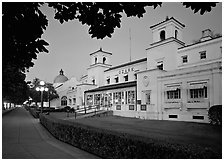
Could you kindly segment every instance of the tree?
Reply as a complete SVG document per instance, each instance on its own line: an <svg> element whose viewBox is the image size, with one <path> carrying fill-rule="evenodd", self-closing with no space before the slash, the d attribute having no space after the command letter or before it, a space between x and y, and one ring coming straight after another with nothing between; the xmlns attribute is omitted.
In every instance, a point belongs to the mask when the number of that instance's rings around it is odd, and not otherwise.
<svg viewBox="0 0 224 161"><path fill-rule="evenodd" d="M24 3L18 2L2 2L2 42L3 46L2 51L3 89L3 98L12 99L12 94L16 91L25 90L25 80L24 73L35 64L32 61L37 58L37 54L43 52L47 53L48 51L45 47L49 45L45 40L41 39L41 36L48 25L48 21L45 15L44 15L39 8L45 3L32 2ZM76 19L82 23L89 26L89 31L88 31L92 38L102 39L106 37L111 37L115 28L120 28L122 13L126 13L127 17L136 16L140 18L146 12L145 8L149 6L155 8L163 4L160 2L143 2L139 3L135 2L96 2L88 2L83 3L79 2L73 2L55 3L49 2L47 6L54 8L55 12L55 18L61 23ZM200 15L211 11L212 7L216 6L216 2L205 2L207 3L199 2L197 3L186 2L182 3L184 7L192 9L196 13L200 11ZM7 74L13 71L16 72L12 75ZM21 86L17 86L17 84L24 84ZM18 76L20 79L16 80Z"/></svg>
<svg viewBox="0 0 224 161"><path fill-rule="evenodd" d="M128 2L115 2L111 3L105 2L93 2L83 3L79 2L75 3L66 3L68 2L60 3L53 3L49 2L47 6L55 8L55 19L59 20L61 24L62 23L72 20L77 19L83 24L89 25L89 33L92 38L102 39L106 37L111 37L114 32L114 28L120 28L122 13L125 13L129 17L134 16L139 18L144 16L142 15L146 12L145 8L149 6L155 8L162 5L162 2L132 2L126 3ZM206 12L210 12L212 8L216 6L215 2L206 3L200 2L194 3L196 2L184 2L183 5L184 7L189 8L190 7L196 14L199 10L201 15Z"/></svg>
<svg viewBox="0 0 224 161"><path fill-rule="evenodd" d="M39 96L41 96L39 91L36 91L36 87L40 86L40 80L39 78L35 78L34 80L33 78L33 81L29 83L29 95L36 104L37 106L37 102L41 102L41 97ZM44 102L48 102L48 100L50 104L50 101L54 99L59 97L56 91L51 83L46 83L45 87L49 88L48 89L48 92L43 91L43 100Z"/></svg>
<svg viewBox="0 0 224 161"><path fill-rule="evenodd" d="M37 58L37 53L44 52L48 52L45 47L48 43L40 38L43 32L47 25L47 20L45 15L38 9L41 3L19 3L3 2L2 5L2 42L2 68L3 72L2 76L3 86L2 91L3 95L3 99L13 102L15 101L21 103L25 101L25 95L23 94L27 92L27 86L25 80L25 71L35 64L31 61Z"/></svg>

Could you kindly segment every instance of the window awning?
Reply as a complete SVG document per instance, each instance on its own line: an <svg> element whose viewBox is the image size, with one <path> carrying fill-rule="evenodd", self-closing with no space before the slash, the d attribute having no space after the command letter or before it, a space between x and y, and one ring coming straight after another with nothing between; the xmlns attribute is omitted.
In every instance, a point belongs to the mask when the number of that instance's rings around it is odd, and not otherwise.
<svg viewBox="0 0 224 161"><path fill-rule="evenodd" d="M201 83L199 84L190 84L190 87L188 88L193 89L198 89L206 87L206 84L205 83Z"/></svg>
<svg viewBox="0 0 224 161"><path fill-rule="evenodd" d="M124 78L126 76L128 76L128 74L124 74Z"/></svg>
<svg viewBox="0 0 224 161"><path fill-rule="evenodd" d="M180 87L180 86L166 86L165 89L167 91L174 91L181 88Z"/></svg>

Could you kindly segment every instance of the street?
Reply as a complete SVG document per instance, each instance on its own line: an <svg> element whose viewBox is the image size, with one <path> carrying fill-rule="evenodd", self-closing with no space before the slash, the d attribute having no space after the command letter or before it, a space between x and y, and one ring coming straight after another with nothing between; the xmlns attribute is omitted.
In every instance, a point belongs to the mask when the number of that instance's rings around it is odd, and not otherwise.
<svg viewBox="0 0 224 161"><path fill-rule="evenodd" d="M35 119L23 108L17 108L2 117L2 159L100 159L94 155L62 142L56 139L39 123L39 119Z"/></svg>

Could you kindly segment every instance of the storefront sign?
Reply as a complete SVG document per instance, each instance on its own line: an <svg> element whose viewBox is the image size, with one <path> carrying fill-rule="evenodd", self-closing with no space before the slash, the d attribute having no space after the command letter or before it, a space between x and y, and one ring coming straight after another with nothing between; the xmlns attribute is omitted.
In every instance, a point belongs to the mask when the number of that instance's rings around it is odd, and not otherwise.
<svg viewBox="0 0 224 161"><path fill-rule="evenodd" d="M127 73L131 71L134 71L134 67L132 67L130 68L124 69L119 71L119 74L123 74Z"/></svg>

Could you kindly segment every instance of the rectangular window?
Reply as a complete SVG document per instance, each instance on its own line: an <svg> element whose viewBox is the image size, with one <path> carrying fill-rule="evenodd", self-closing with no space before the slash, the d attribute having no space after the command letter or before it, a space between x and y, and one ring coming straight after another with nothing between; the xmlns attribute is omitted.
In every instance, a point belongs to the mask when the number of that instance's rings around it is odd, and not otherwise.
<svg viewBox="0 0 224 161"><path fill-rule="evenodd" d="M127 96L127 103L130 104L135 104L135 91L128 91L127 94L126 98Z"/></svg>
<svg viewBox="0 0 224 161"><path fill-rule="evenodd" d="M100 105L100 94L95 94L94 97L94 105Z"/></svg>
<svg viewBox="0 0 224 161"><path fill-rule="evenodd" d="M136 81L137 79L137 74L135 72L134 77Z"/></svg>
<svg viewBox="0 0 224 161"><path fill-rule="evenodd" d="M207 98L207 87L203 87L205 88L190 89L190 98L193 99L203 98Z"/></svg>
<svg viewBox="0 0 224 161"><path fill-rule="evenodd" d="M93 105L93 95L87 95L87 106L89 106Z"/></svg>
<svg viewBox="0 0 224 161"><path fill-rule="evenodd" d="M200 59L203 60L201 59L206 59L206 51L199 52L200 54Z"/></svg>
<svg viewBox="0 0 224 161"><path fill-rule="evenodd" d="M146 91L145 96L145 98L146 104L150 104L151 98L150 100L151 95L150 97L150 91Z"/></svg>
<svg viewBox="0 0 224 161"><path fill-rule="evenodd" d="M157 68L161 70L163 70L163 61L159 61L158 63L157 61Z"/></svg>
<svg viewBox="0 0 224 161"><path fill-rule="evenodd" d="M173 90L167 91L167 99L180 99L181 97L181 91L178 87L176 90Z"/></svg>
<svg viewBox="0 0 224 161"><path fill-rule="evenodd" d="M146 111L146 105L141 105L140 109L141 107L141 111Z"/></svg>
<svg viewBox="0 0 224 161"><path fill-rule="evenodd" d="M182 56L182 63L187 63L188 62L188 58L186 54L185 56Z"/></svg>
<svg viewBox="0 0 224 161"><path fill-rule="evenodd" d="M204 116L193 116L193 120L194 119L204 120Z"/></svg>
<svg viewBox="0 0 224 161"><path fill-rule="evenodd" d="M114 99L113 100L114 104L121 104L121 96L122 96L121 92L115 92L114 95Z"/></svg>
<svg viewBox="0 0 224 161"><path fill-rule="evenodd" d="M110 84L110 78L107 79L107 84Z"/></svg>
<svg viewBox="0 0 224 161"><path fill-rule="evenodd" d="M125 76L124 77L125 81L128 81L128 75L127 75Z"/></svg>
<svg viewBox="0 0 224 161"><path fill-rule="evenodd" d="M100 105L103 106L105 102L104 101L104 97L105 99L103 92L101 95L100 102L101 100Z"/></svg>
<svg viewBox="0 0 224 161"><path fill-rule="evenodd" d="M117 77L115 77L115 83L118 83L119 82L119 78Z"/></svg>
<svg viewBox="0 0 224 161"><path fill-rule="evenodd" d="M121 110L121 105L116 105L116 110Z"/></svg>
<svg viewBox="0 0 224 161"><path fill-rule="evenodd" d="M169 115L169 118L178 118L178 115Z"/></svg>
<svg viewBox="0 0 224 161"><path fill-rule="evenodd" d="M134 110L134 105L129 105L129 110Z"/></svg>
<svg viewBox="0 0 224 161"><path fill-rule="evenodd" d="M76 103L76 98L73 98L73 105L77 104Z"/></svg>

